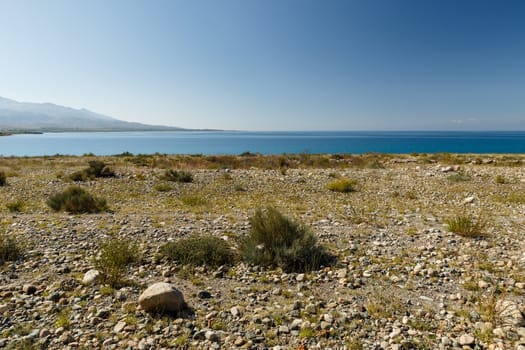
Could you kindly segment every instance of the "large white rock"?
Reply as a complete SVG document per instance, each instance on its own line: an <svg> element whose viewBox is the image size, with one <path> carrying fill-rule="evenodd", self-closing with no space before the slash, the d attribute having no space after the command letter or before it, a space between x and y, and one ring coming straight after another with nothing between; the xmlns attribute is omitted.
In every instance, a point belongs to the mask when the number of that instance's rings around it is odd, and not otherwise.
<svg viewBox="0 0 525 350"><path fill-rule="evenodd" d="M95 269L91 269L85 273L83 278L82 280L82 284L86 285L90 285L95 283L98 279L100 275L100 273L99 271Z"/></svg>
<svg viewBox="0 0 525 350"><path fill-rule="evenodd" d="M140 296L138 302L141 308L146 311L169 312L177 312L182 310L186 304L185 304L182 292L169 283L159 282L148 287Z"/></svg>

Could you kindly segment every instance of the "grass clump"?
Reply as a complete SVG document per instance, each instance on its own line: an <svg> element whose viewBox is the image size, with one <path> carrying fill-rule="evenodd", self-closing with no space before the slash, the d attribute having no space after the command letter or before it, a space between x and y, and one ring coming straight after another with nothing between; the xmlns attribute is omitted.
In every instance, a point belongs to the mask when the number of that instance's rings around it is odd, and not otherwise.
<svg viewBox="0 0 525 350"><path fill-rule="evenodd" d="M251 227L251 231L244 239L241 243L240 250L243 259L248 262L259 265L274 267L279 267L288 272L296 272L314 270L330 262L331 258L320 244L318 244L318 238L305 226L295 222L280 213L277 209L270 207L265 210L258 209L250 219Z"/></svg>
<svg viewBox="0 0 525 350"><path fill-rule="evenodd" d="M123 278L128 266L140 260L139 255L139 250L138 245L127 240L115 238L112 238L100 244L100 254L99 258L95 259L94 264L95 268L100 272L102 278L102 282L114 287L117 287L123 284Z"/></svg>
<svg viewBox="0 0 525 350"><path fill-rule="evenodd" d="M462 215L446 220L446 224L448 225L449 232L450 231L464 237L478 237L484 235L483 231L485 224L482 220L476 219L471 216L460 216Z"/></svg>
<svg viewBox="0 0 525 350"><path fill-rule="evenodd" d="M23 254L23 250L14 237L7 235L3 233L0 233L0 265L1 265L8 261L15 261L20 258L21 258Z"/></svg>
<svg viewBox="0 0 525 350"><path fill-rule="evenodd" d="M448 176L447 179L452 182L466 182L471 180L472 179L469 175L462 172L458 172L458 173Z"/></svg>
<svg viewBox="0 0 525 350"><path fill-rule="evenodd" d="M222 265L229 265L233 264L235 256L229 245L225 240L213 236L192 235L182 238L174 242L170 242L161 247L161 254L165 256L170 260L186 265L200 266L204 265L212 267L218 267Z"/></svg>
<svg viewBox="0 0 525 350"><path fill-rule="evenodd" d="M172 190L172 187L170 185L166 184L158 184L154 186L154 189L158 192L168 192Z"/></svg>
<svg viewBox="0 0 525 350"><path fill-rule="evenodd" d="M107 204L105 199L92 196L91 194L82 188L77 186L70 186L61 193L57 193L48 199L47 203L54 211L66 211L70 213L95 213L107 210L108 209Z"/></svg>
<svg viewBox="0 0 525 350"><path fill-rule="evenodd" d="M207 202L203 197L195 195L186 195L188 196L183 196L180 198L183 204L189 206L198 206L205 205Z"/></svg>
<svg viewBox="0 0 525 350"><path fill-rule="evenodd" d="M333 181L328 184L328 189L335 192L339 192L346 193L355 191L356 181L351 179L344 178L340 178L337 180Z"/></svg>
<svg viewBox="0 0 525 350"><path fill-rule="evenodd" d="M85 181L90 180L95 178L114 177L116 176L114 171L108 166L104 162L96 160L88 161L88 168L73 173L68 177L73 181Z"/></svg>
<svg viewBox="0 0 525 350"><path fill-rule="evenodd" d="M163 180L182 183L189 183L193 182L193 175L189 172L180 170L180 171L176 170L168 169L170 170L166 170L166 171L162 177Z"/></svg>
<svg viewBox="0 0 525 350"><path fill-rule="evenodd" d="M11 212L13 213L17 213L21 212L24 205L24 202L23 202L19 200L18 201L12 202L6 204L6 208Z"/></svg>

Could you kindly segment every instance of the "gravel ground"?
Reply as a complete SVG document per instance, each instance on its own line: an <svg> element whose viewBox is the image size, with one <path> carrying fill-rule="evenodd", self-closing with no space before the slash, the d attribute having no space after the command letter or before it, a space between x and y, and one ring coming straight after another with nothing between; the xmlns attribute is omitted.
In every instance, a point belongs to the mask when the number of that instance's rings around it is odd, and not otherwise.
<svg viewBox="0 0 525 350"><path fill-rule="evenodd" d="M24 258L0 266L0 347L14 349L169 349L516 349L525 350L525 254L523 237L525 233L525 157L478 155L432 159L426 155L380 156L366 166L353 166L344 159L331 158L329 164L270 169L259 167L208 169L193 165L194 182L186 184L161 181L164 165L141 164L122 157L104 157L119 176L78 183L93 194L106 198L111 209L108 213L73 215L52 212L45 203L49 196L71 185L65 176L86 166L87 157L0 158L0 169L8 173L7 185L0 188L1 231L16 238L25 250ZM234 247L250 229L249 218L256 209L272 206L309 226L338 261L332 266L305 273L290 273L241 263L218 270L204 267L191 268L171 263L158 256L160 246L195 232L227 239ZM87 285L81 283L85 273L93 268L101 243L113 236L139 244L142 261L129 267L126 287L116 288L98 283ZM154 282L170 282L182 291L190 310L175 316L147 314L137 306L138 295ZM446 222L461 215L484 223L479 237L465 237L449 231ZM356 181L355 192L341 193L328 190L326 186L340 176ZM18 201L23 204L21 212L10 212L4 205ZM173 161L170 166L187 164Z"/></svg>

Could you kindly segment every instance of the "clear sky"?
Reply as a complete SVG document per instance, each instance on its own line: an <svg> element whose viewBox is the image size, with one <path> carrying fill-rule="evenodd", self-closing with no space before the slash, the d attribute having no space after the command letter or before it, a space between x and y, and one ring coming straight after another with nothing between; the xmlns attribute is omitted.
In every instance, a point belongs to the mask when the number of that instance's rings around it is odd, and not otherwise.
<svg viewBox="0 0 525 350"><path fill-rule="evenodd" d="M48 102L90 110L125 120L185 127L258 130L525 130L525 1L481 0L131 0L0 0L0 96L28 102Z"/></svg>

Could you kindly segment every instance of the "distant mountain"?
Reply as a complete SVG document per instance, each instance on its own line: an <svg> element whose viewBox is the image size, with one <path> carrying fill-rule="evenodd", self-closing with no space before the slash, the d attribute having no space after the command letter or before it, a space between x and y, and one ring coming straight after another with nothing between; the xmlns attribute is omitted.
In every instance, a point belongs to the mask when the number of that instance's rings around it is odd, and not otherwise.
<svg viewBox="0 0 525 350"><path fill-rule="evenodd" d="M0 133L19 132L53 132L76 131L154 131L187 130L182 128L152 125L124 121L92 112L86 109L76 109L57 105L50 103L30 103L20 102L5 98L0 97Z"/></svg>

